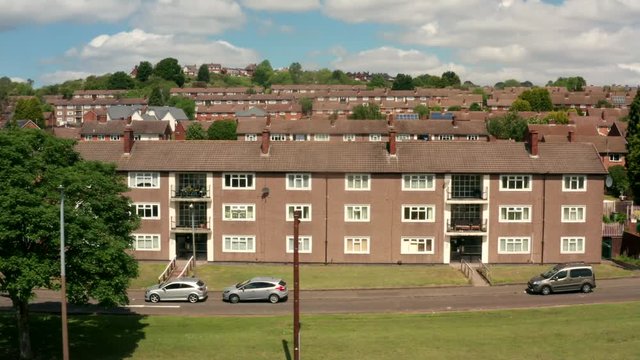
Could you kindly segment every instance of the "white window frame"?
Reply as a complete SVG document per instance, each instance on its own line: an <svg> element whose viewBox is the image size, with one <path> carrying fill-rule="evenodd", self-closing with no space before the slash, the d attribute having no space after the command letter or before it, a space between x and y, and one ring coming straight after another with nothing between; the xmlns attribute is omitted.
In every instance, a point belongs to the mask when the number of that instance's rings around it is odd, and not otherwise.
<svg viewBox="0 0 640 360"><path fill-rule="evenodd" d="M132 188L156 189L160 188L160 172L129 172L129 187ZM143 185L147 183L144 183L146 177L149 177L149 186Z"/></svg>
<svg viewBox="0 0 640 360"><path fill-rule="evenodd" d="M289 138L288 135L279 133L275 133L270 135L270 140L276 142L284 141L288 141Z"/></svg>
<svg viewBox="0 0 640 360"><path fill-rule="evenodd" d="M355 134L343 134L343 141L346 142L352 142L356 140L356 138Z"/></svg>
<svg viewBox="0 0 640 360"><path fill-rule="evenodd" d="M372 142L381 142L382 140L382 135L380 134L369 134L369 141Z"/></svg>
<svg viewBox="0 0 640 360"><path fill-rule="evenodd" d="M417 254L421 255L428 254L434 254L434 237L401 237L401 254ZM421 243L424 245L424 251L420 251L417 249Z"/></svg>
<svg viewBox="0 0 640 360"><path fill-rule="evenodd" d="M110 135L110 140L112 141L116 141L120 140L120 135L116 135L118 134L114 135Z"/></svg>
<svg viewBox="0 0 640 360"><path fill-rule="evenodd" d="M134 238L134 249L137 251L161 251L161 234L147 234L141 233L143 234L134 233L136 234L132 234ZM151 247L140 247L139 244L146 244L150 241Z"/></svg>
<svg viewBox="0 0 640 360"><path fill-rule="evenodd" d="M93 136L91 135L85 135L87 134L83 135L83 140L88 141L89 141L93 139Z"/></svg>
<svg viewBox="0 0 640 360"><path fill-rule="evenodd" d="M396 139L399 142L408 141L412 140L412 135L404 133L400 134L397 134Z"/></svg>
<svg viewBox="0 0 640 360"><path fill-rule="evenodd" d="M498 237L498 254L530 254L531 250L531 237ZM519 246L521 250L515 250ZM513 247L510 251L509 246Z"/></svg>
<svg viewBox="0 0 640 360"><path fill-rule="evenodd" d="M532 191L532 175L519 175L513 174L515 175L500 175L499 186L499 191ZM526 177L528 186L524 187L516 187L518 186L510 187L509 186L505 187L503 185L503 181L506 177L507 184L512 183L516 184L519 182L524 182Z"/></svg>
<svg viewBox="0 0 640 360"><path fill-rule="evenodd" d="M354 173L350 174L345 174L345 190L350 191L370 191L371 185L371 174L361 174ZM361 184L357 186L357 184Z"/></svg>
<svg viewBox="0 0 640 360"><path fill-rule="evenodd" d="M100 141L105 141L105 139L106 139L104 134L98 134L97 136L97 140Z"/></svg>
<svg viewBox="0 0 640 360"><path fill-rule="evenodd" d="M245 141L258 141L258 135L256 134L245 134Z"/></svg>
<svg viewBox="0 0 640 360"><path fill-rule="evenodd" d="M528 205L504 205L499 207L499 222L504 223L530 223L532 216L532 206ZM510 219L508 214L520 214L520 219Z"/></svg>
<svg viewBox="0 0 640 360"><path fill-rule="evenodd" d="M435 191L435 174L419 174L402 174L402 191ZM424 182L425 187L420 187L421 182Z"/></svg>
<svg viewBox="0 0 640 360"><path fill-rule="evenodd" d="M286 204L285 210L286 212L286 221L294 221L294 211L299 210L301 211L300 221L306 221L304 222L312 221L312 204Z"/></svg>
<svg viewBox="0 0 640 360"><path fill-rule="evenodd" d="M585 237L575 236L570 237L561 237L560 252L562 254L585 254L585 241L586 241ZM569 250L573 244L575 246L575 250Z"/></svg>
<svg viewBox="0 0 640 360"><path fill-rule="evenodd" d="M286 190L303 191L312 190L312 178L311 173L286 173Z"/></svg>
<svg viewBox="0 0 640 360"><path fill-rule="evenodd" d="M256 217L256 209L255 204L244 204L226 203L222 205L222 211L223 221L255 221ZM240 214L244 211L244 217L234 217L234 214Z"/></svg>
<svg viewBox="0 0 640 360"><path fill-rule="evenodd" d="M370 237L366 236L344 236L344 254L370 254ZM361 248L357 251L355 250L356 244ZM349 245L350 241L352 243L351 250L349 250ZM367 249L362 250L363 243Z"/></svg>
<svg viewBox="0 0 640 360"><path fill-rule="evenodd" d="M409 204L407 205L402 205L401 210L401 222L435 222L435 205L423 204ZM411 214L411 215L416 214L420 214L424 213L424 219L413 219L405 217L405 212L408 208Z"/></svg>
<svg viewBox="0 0 640 360"><path fill-rule="evenodd" d="M586 205L562 205L561 208L561 222L566 223L586 223ZM572 212L576 214L576 219L571 219ZM582 217L578 217L581 213ZM569 215L568 217L564 215Z"/></svg>
<svg viewBox="0 0 640 360"><path fill-rule="evenodd" d="M470 141L475 141L479 140L479 135L468 135L467 134L466 139Z"/></svg>
<svg viewBox="0 0 640 360"><path fill-rule="evenodd" d="M136 213L140 218L141 219L159 219L161 218L160 209L160 203L134 203ZM153 208L157 208L156 209L157 216L143 216L145 211L149 211L154 212ZM141 210L143 213L143 215L140 215Z"/></svg>
<svg viewBox="0 0 640 360"><path fill-rule="evenodd" d="M609 154L609 156L608 157L610 162L621 162L621 155L617 153L613 154Z"/></svg>
<svg viewBox="0 0 640 360"><path fill-rule="evenodd" d="M255 186L256 178L255 173L222 173L222 188L226 190L254 190ZM240 182L244 181L248 182L249 177L251 180L251 186L233 186L233 181ZM230 176L231 185L227 185L227 176Z"/></svg>
<svg viewBox="0 0 640 360"><path fill-rule="evenodd" d="M312 253L312 236L304 236L298 235L299 247L299 253ZM294 236L286 236L286 253L294 253Z"/></svg>
<svg viewBox="0 0 640 360"><path fill-rule="evenodd" d="M451 141L455 140L455 136L452 134L441 134L437 136L437 140L444 141Z"/></svg>
<svg viewBox="0 0 640 360"><path fill-rule="evenodd" d="M320 141L325 142L330 140L330 135L328 134L314 134L314 141Z"/></svg>
<svg viewBox="0 0 640 360"><path fill-rule="evenodd" d="M587 175L563 175L562 186L562 192L587 192ZM582 182L582 187L580 187L580 182Z"/></svg>
<svg viewBox="0 0 640 360"><path fill-rule="evenodd" d="M366 204L349 204L344 206L344 222L370 222L371 216L371 209L370 205ZM359 218L356 218L356 214L358 214Z"/></svg>
<svg viewBox="0 0 640 360"><path fill-rule="evenodd" d="M222 251L232 253L256 253L256 241L254 235L222 235ZM233 249L234 240L238 245L243 244L245 249Z"/></svg>

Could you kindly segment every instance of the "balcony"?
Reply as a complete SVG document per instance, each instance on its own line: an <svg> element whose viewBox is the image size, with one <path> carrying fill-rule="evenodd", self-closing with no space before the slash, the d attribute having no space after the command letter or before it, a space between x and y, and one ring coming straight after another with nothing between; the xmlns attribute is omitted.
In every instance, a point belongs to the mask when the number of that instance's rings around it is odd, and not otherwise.
<svg viewBox="0 0 640 360"><path fill-rule="evenodd" d="M482 233L487 231L487 220L483 220L479 218L477 219L451 219L447 220L447 232L452 233Z"/></svg>
<svg viewBox="0 0 640 360"><path fill-rule="evenodd" d="M191 186L181 187L177 189L172 186L171 189L171 201L209 201L211 192L209 187L193 187Z"/></svg>
<svg viewBox="0 0 640 360"><path fill-rule="evenodd" d="M171 216L171 231L175 233L191 233L192 231L195 233L207 233L211 231L211 226L212 222L210 217L205 218L201 218L195 217L193 224L193 228L192 226L191 219L177 219Z"/></svg>

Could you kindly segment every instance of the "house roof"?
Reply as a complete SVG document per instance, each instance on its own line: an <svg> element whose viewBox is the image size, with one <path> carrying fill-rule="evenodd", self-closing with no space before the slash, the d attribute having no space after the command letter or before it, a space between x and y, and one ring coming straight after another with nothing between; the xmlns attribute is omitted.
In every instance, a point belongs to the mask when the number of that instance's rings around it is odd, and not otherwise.
<svg viewBox="0 0 640 360"><path fill-rule="evenodd" d="M539 155L535 157L530 156L524 143L506 142L397 142L397 155L389 156L386 142L271 142L268 155L261 155L261 144L257 142L227 141L164 141L160 142L142 141L135 142L130 154L124 155L122 142L79 142L76 147L83 158L115 163L120 171L174 171L221 172L225 171L342 173L346 172L397 173L413 172L444 173L510 174L514 173L535 174L594 174L603 175L607 173L593 145L585 143L539 143Z"/></svg>
<svg viewBox="0 0 640 360"><path fill-rule="evenodd" d="M87 122L83 123L80 133L82 135L99 135L97 134L106 135L122 135L127 124L127 120L112 120L105 122ZM167 131L167 127L171 128L169 121L153 120L144 120L140 121L132 121L131 126L135 134L165 134Z"/></svg>

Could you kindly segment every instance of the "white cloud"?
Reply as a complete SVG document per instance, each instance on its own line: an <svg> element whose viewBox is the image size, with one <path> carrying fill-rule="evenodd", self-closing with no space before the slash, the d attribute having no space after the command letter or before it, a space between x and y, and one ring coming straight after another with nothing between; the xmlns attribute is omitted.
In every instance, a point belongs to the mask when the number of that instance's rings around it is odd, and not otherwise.
<svg viewBox="0 0 640 360"><path fill-rule="evenodd" d="M290 12L294 12L314 10L319 8L320 4L319 0L297 0L293 1L273 0L241 0L243 6L255 10L273 11Z"/></svg>
<svg viewBox="0 0 640 360"><path fill-rule="evenodd" d="M528 51L522 46L518 44L513 44L506 46L483 46L468 50L461 50L460 53L462 53L461 57L467 61L472 63L482 61L498 61L507 63L512 62L516 62L525 60Z"/></svg>
<svg viewBox="0 0 640 360"><path fill-rule="evenodd" d="M621 69L632 71L637 73L640 74L640 63L636 62L637 63L622 64L618 64L618 67Z"/></svg>
<svg viewBox="0 0 640 360"><path fill-rule="evenodd" d="M198 38L148 33L139 29L135 29L129 32L122 32L112 35L103 34L98 36L85 45L79 48L72 48L66 51L64 57L60 60L66 67L77 69L78 74L100 74L118 71L128 71L142 60L149 61L154 64L165 57L175 57L182 65L214 62L233 67L238 66L242 67L258 61L259 57L257 53L250 49L241 48L222 40L214 41ZM59 78L71 72L59 72L45 75L42 80L43 83L52 83L51 79Z"/></svg>

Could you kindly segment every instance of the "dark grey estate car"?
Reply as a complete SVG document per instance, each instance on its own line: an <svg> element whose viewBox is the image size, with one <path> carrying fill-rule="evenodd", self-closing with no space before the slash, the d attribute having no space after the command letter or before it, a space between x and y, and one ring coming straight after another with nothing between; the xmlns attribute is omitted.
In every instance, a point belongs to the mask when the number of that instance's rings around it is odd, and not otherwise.
<svg viewBox="0 0 640 360"><path fill-rule="evenodd" d="M204 282L197 278L176 278L161 284L150 286L145 293L145 300L154 303L161 301L174 301L178 300L187 301L194 303L207 298L208 294L208 290Z"/></svg>
<svg viewBox="0 0 640 360"><path fill-rule="evenodd" d="M281 300L286 300L288 296L288 291L286 282L281 279L270 277L255 277L253 278L226 288L223 291L223 301L228 301L231 303L236 303L240 301L253 300L267 300L272 303L277 303Z"/></svg>

